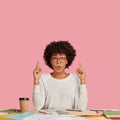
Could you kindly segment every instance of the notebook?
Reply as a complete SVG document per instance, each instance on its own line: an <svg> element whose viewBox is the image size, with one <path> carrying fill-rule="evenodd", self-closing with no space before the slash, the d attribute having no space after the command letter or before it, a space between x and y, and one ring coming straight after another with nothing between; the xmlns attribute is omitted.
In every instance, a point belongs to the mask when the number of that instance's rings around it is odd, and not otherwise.
<svg viewBox="0 0 120 120"><path fill-rule="evenodd" d="M6 118L0 117L0 120L14 120L10 118Z"/></svg>
<svg viewBox="0 0 120 120"><path fill-rule="evenodd" d="M95 116L100 115L95 111L91 111L87 110L83 111L73 110L74 111L70 110L72 111L68 111L67 110L68 114L80 116Z"/></svg>
<svg viewBox="0 0 120 120"><path fill-rule="evenodd" d="M109 118L120 118L120 110L106 110L103 112L106 117Z"/></svg>
<svg viewBox="0 0 120 120"><path fill-rule="evenodd" d="M8 109L4 110L0 110L0 116L10 115L18 113L21 113L20 110L14 109Z"/></svg>

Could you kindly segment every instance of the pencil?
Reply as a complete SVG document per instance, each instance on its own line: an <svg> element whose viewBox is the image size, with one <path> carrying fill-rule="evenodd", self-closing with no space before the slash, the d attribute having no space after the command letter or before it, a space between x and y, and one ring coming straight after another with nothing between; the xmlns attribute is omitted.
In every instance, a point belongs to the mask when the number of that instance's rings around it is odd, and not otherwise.
<svg viewBox="0 0 120 120"><path fill-rule="evenodd" d="M39 110L38 112L44 114L49 114L47 112L43 110Z"/></svg>

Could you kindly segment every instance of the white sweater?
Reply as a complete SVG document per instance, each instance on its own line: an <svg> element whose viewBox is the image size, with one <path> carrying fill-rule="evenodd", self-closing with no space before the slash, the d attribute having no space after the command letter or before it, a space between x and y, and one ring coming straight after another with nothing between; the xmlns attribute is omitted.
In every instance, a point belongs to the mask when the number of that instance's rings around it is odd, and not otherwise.
<svg viewBox="0 0 120 120"><path fill-rule="evenodd" d="M61 80L53 78L51 75L52 74L42 74L40 79L39 82L41 84L37 85L34 85L33 92L33 101L34 105L37 110L44 109L85 109L87 106L87 101L88 101L86 85L80 85L80 79L76 76L78 75L72 74L68 74L70 75L66 78Z"/></svg>

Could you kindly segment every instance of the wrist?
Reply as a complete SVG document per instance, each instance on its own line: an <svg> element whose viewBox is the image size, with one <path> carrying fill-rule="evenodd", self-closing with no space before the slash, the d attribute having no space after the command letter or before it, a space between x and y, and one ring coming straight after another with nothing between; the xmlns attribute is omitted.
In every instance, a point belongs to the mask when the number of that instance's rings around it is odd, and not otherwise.
<svg viewBox="0 0 120 120"><path fill-rule="evenodd" d="M34 85L39 85L39 80L34 80Z"/></svg>
<svg viewBox="0 0 120 120"><path fill-rule="evenodd" d="M81 79L80 82L82 84L86 84L86 80L85 79Z"/></svg>

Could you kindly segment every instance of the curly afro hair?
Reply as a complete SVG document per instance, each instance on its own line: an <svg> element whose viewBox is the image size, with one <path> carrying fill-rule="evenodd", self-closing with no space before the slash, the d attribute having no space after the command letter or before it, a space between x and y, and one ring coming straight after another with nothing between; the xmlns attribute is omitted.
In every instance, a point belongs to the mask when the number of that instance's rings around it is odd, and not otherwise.
<svg viewBox="0 0 120 120"><path fill-rule="evenodd" d="M67 56L68 64L66 66L67 69L72 63L76 55L76 51L71 44L67 41L54 41L52 42L45 47L47 48L45 48L43 57L45 61L46 65L47 65L51 68L53 69L51 64L50 61L52 55L55 54L63 53Z"/></svg>

